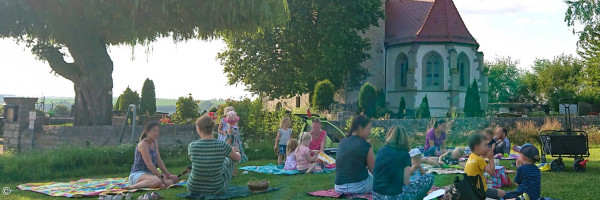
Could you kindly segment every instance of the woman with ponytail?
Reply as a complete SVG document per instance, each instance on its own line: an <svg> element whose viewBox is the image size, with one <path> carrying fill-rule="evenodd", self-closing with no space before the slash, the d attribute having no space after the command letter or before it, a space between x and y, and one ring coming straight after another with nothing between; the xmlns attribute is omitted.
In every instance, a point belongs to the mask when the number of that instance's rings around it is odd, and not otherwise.
<svg viewBox="0 0 600 200"><path fill-rule="evenodd" d="M373 150L370 143L367 140L370 134L371 128L371 124L370 119L363 115L358 115L353 118L350 130L346 138L342 139L338 146L336 166L335 191L339 193L349 194L356 194L369 193L372 191L373 183L373 177L372 173L375 163Z"/></svg>
<svg viewBox="0 0 600 200"><path fill-rule="evenodd" d="M160 156L158 145L157 141L160 133L159 123L155 121L152 121L146 125L141 135L140 140L136 148L133 166L129 178L130 185L125 189L150 188L164 188L178 181L178 177L169 173ZM158 169L162 170L162 175L161 173Z"/></svg>

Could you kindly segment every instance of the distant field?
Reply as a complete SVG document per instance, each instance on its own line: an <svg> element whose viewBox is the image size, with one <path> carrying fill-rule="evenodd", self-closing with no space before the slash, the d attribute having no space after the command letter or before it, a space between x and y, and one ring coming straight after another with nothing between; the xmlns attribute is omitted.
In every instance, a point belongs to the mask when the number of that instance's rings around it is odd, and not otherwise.
<svg viewBox="0 0 600 200"><path fill-rule="evenodd" d="M177 99L172 99L158 98L156 103L158 112L174 113L176 110L176 105ZM64 97L66 98L45 98L45 106L44 110L47 111L51 108L53 102L55 106L58 105L64 105L68 107L72 106L74 102L74 98ZM215 107L221 104L223 104L226 102L223 100L200 100L199 107L200 111L207 110L214 106ZM113 98L113 106L116 102L117 98ZM0 98L0 104L4 100Z"/></svg>

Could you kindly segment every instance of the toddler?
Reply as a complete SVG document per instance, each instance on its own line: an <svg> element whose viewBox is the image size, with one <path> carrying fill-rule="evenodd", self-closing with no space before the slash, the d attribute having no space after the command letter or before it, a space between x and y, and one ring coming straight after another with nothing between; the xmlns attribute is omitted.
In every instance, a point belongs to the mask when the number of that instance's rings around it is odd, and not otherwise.
<svg viewBox="0 0 600 200"><path fill-rule="evenodd" d="M517 190L513 191L507 192L504 198L514 198L517 200L528 200L530 199L535 200L540 197L541 187L541 172L535 164L540 158L538 149L534 146L530 144L525 144L520 148L518 160L520 164L517 169L517 173L514 181L518 186Z"/></svg>
<svg viewBox="0 0 600 200"><path fill-rule="evenodd" d="M297 148L299 144L299 141L295 139L290 139L287 143L286 148L286 152L287 156L286 158L284 170L296 170L296 164L297 166L296 158L294 152Z"/></svg>
<svg viewBox="0 0 600 200"><path fill-rule="evenodd" d="M463 167L464 167L464 163L460 163L459 160L461 158L465 156L465 152L463 148L456 148L452 151L449 151L441 155L437 160L440 165L459 165Z"/></svg>
<svg viewBox="0 0 600 200"><path fill-rule="evenodd" d="M278 165L281 165L283 157L286 155L286 146L288 142L288 141L291 137L292 130L291 129L291 121L289 117L284 117L281 122L280 125L280 129L277 130L277 135L275 141L274 151L278 154Z"/></svg>
<svg viewBox="0 0 600 200"><path fill-rule="evenodd" d="M314 171L322 171L321 167L315 164L318 154L315 152L312 156L311 154L311 150L307 147L309 146L312 139L311 133L305 132L301 135L300 142L300 144L296 150L295 151L296 164L297 170L298 170L304 173L310 173Z"/></svg>
<svg viewBox="0 0 600 200"><path fill-rule="evenodd" d="M481 180L484 188L479 188L484 190L487 197L497 199L503 198L505 196L505 192L503 190L491 188L488 188L486 183L485 178L483 173L486 172L492 176L494 176L496 172L495 169L495 162L494 158L493 149L489 146L486 138L481 134L472 134L468 140L468 145L472 152L469 157L465 165L465 173L469 176L474 177L479 175L481 179L475 184L479 186ZM488 163L484 160L484 156L489 159Z"/></svg>
<svg viewBox="0 0 600 200"><path fill-rule="evenodd" d="M239 120L239 118L235 112L236 111L230 111L225 118L225 120L228 124L228 132L226 142L233 147L239 149L239 154L240 152L241 157L240 161L237 163L242 163L247 161L248 159L244 152L242 140L237 123ZM233 176L235 177L237 173L237 170L234 170ZM233 168L236 169L238 168Z"/></svg>
<svg viewBox="0 0 600 200"><path fill-rule="evenodd" d="M409 154L411 158L411 162L412 166L410 172L411 178L410 176L410 181L413 182L421 176L426 174L426 172L422 165L421 166L422 159L422 155L423 155L418 148L417 148L410 150Z"/></svg>

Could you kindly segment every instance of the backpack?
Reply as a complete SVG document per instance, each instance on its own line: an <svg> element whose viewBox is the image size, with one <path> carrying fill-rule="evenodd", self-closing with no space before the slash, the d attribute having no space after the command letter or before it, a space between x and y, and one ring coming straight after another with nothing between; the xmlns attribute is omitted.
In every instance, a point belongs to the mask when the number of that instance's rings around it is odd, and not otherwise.
<svg viewBox="0 0 600 200"><path fill-rule="evenodd" d="M456 191L456 196L459 196L459 199L466 200L485 200L486 198L485 192L483 184L483 179L480 175L474 176L468 176L467 174L463 174L463 178L462 180L457 176L454 181L454 187Z"/></svg>
<svg viewBox="0 0 600 200"><path fill-rule="evenodd" d="M509 177L507 176L505 167L501 166L496 166L495 169L496 172L494 176L491 176L490 180L488 180L488 184L490 184L492 188L500 188L504 186L509 186L511 185L511 181Z"/></svg>

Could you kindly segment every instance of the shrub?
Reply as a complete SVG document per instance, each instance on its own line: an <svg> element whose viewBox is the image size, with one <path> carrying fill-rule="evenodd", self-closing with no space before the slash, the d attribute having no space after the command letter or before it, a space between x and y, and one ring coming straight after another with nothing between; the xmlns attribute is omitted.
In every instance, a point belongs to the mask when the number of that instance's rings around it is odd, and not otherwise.
<svg viewBox="0 0 600 200"><path fill-rule="evenodd" d="M374 117L376 113L376 99L377 93L375 87L371 84L367 82L361 88L359 92L359 98L358 102L360 110L365 112L365 114L369 117Z"/></svg>
<svg viewBox="0 0 600 200"><path fill-rule="evenodd" d="M179 98L176 103L176 112L175 119L180 123L193 123L199 117L198 106L198 101L194 100L190 92L190 94L186 97L179 97Z"/></svg>
<svg viewBox="0 0 600 200"><path fill-rule="evenodd" d="M329 109L329 107L334 101L334 87L332 83L328 80L327 79L322 81L321 81L316 84L312 101L313 103L314 108L318 110L322 110Z"/></svg>
<svg viewBox="0 0 600 200"><path fill-rule="evenodd" d="M465 95L464 112L466 117L478 117L483 115L483 112L481 108L481 103L478 86L476 80L473 80L473 83L471 84L467 90L466 97Z"/></svg>
<svg viewBox="0 0 600 200"><path fill-rule="evenodd" d="M431 116L429 108L428 98L426 94L422 100L422 102L418 108L417 107L416 114L416 118L430 118Z"/></svg>
<svg viewBox="0 0 600 200"><path fill-rule="evenodd" d="M383 108L387 107L386 106L386 94L384 90L382 89L378 90L377 93L376 106Z"/></svg>
<svg viewBox="0 0 600 200"><path fill-rule="evenodd" d="M120 111L126 111L130 104L139 105L140 101L140 99L139 95L136 91L132 91L129 86L125 89L125 90L118 98L115 106L115 110Z"/></svg>
<svg viewBox="0 0 600 200"><path fill-rule="evenodd" d="M403 118L406 113L406 104L404 96L402 96L400 100L399 106L398 113L399 118Z"/></svg>
<svg viewBox="0 0 600 200"><path fill-rule="evenodd" d="M68 107L64 105L58 105L53 108L54 114L54 115L61 116L68 116L70 115L70 111Z"/></svg>
<svg viewBox="0 0 600 200"><path fill-rule="evenodd" d="M147 78L144 83L142 88L140 104L140 113L150 115L155 113L157 108L156 105L156 99L154 82L151 80Z"/></svg>

